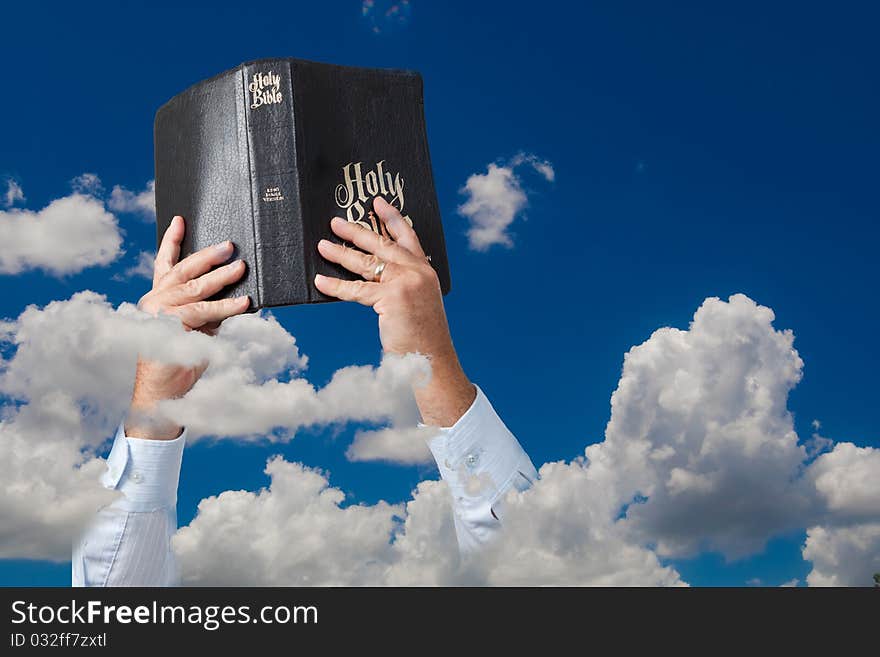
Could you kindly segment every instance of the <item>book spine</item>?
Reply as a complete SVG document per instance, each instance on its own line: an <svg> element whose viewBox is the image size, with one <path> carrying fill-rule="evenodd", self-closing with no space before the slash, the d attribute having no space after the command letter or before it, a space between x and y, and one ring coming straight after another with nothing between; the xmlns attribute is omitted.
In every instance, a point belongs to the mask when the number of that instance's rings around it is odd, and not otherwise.
<svg viewBox="0 0 880 657"><path fill-rule="evenodd" d="M242 77L250 172L257 283L261 307L306 302L308 298L308 285L303 264L303 226L298 174L291 62L284 60L261 60L242 67Z"/></svg>

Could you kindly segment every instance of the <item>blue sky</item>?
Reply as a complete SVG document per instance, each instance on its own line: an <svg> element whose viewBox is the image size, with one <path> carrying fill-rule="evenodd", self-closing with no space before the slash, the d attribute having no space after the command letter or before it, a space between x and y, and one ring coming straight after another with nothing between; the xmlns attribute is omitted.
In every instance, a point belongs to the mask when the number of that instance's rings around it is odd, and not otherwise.
<svg viewBox="0 0 880 657"><path fill-rule="evenodd" d="M878 361L876 286L878 113L876 13L869 8L821 8L802 3L642 3L412 2L408 24L374 33L358 1L262 3L126 3L42 6L25 2L5 5L0 52L11 70L0 114L3 130L0 174L20 182L32 210L68 193L68 181L85 171L137 191L152 177L152 122L155 109L189 84L246 60L271 56L292 56L335 63L418 69L424 76L430 145L454 288L446 300L453 336L466 372L482 387L536 464L575 457L603 437L625 352L663 326L686 328L704 298L741 292L776 312L775 328L793 330L805 375L787 400L799 436L808 437L817 418L826 437L878 447L874 370ZM271 453L322 468L357 502L403 499L432 468L347 462L344 453L355 427L307 431L287 445L196 444L185 456L179 504L181 525L192 519L198 500L228 489L255 489L268 483L261 469ZM467 220L456 212L467 177L523 151L553 162L555 181L522 172L530 204L512 225L513 247L478 252L467 247ZM310 359L308 377L319 385L345 364L379 362L375 314L359 306L333 305L277 309L274 313ZM114 303L137 300L146 290L145 279L114 281L111 276L132 265L138 250L154 248L154 226L135 217L120 215L127 254L110 267L97 267L59 279L38 271L1 277L0 317L16 317L28 303L41 305L88 288L104 294ZM693 585L743 585L757 578L768 585L804 578L810 567L800 555L803 530L775 536L764 552L732 562L716 554L668 561ZM0 560L0 582L69 584L68 565Z"/></svg>

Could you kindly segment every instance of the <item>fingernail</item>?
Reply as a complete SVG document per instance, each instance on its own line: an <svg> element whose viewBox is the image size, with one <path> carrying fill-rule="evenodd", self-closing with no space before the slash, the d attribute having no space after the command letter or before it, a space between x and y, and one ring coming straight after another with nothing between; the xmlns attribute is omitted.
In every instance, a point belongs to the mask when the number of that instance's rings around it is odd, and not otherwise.
<svg viewBox="0 0 880 657"><path fill-rule="evenodd" d="M316 274L314 279L316 283L326 281L327 277L321 274Z"/></svg>
<svg viewBox="0 0 880 657"><path fill-rule="evenodd" d="M178 222L182 220L183 218L183 217L179 215L176 215L172 218L172 222Z"/></svg>
<svg viewBox="0 0 880 657"><path fill-rule="evenodd" d="M225 252L231 250L232 244L229 240L215 245L215 249L219 252Z"/></svg>
<svg viewBox="0 0 880 657"><path fill-rule="evenodd" d="M250 305L250 297L246 295L242 296L240 296L236 298L236 302L242 303L247 300L247 304L245 304L245 308L246 307Z"/></svg>
<svg viewBox="0 0 880 657"><path fill-rule="evenodd" d="M344 221L342 218L334 216L335 217L331 218L331 225L335 222L339 223L343 223Z"/></svg>

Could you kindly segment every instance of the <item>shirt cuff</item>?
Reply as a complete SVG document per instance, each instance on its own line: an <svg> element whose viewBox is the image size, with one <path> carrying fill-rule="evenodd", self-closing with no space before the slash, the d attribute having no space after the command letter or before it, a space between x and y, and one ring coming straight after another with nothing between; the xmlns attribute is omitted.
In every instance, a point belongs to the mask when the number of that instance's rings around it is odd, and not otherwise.
<svg viewBox="0 0 880 657"><path fill-rule="evenodd" d="M124 496L113 505L131 512L147 512L175 506L181 465L186 436L186 429L175 440L151 440L125 436L124 421L119 427L112 447L107 459L107 471L102 475L101 482L106 488L119 490Z"/></svg>
<svg viewBox="0 0 880 657"><path fill-rule="evenodd" d="M438 434L428 440L428 445L434 457L442 478L447 482L457 507L464 512L487 511L497 518L496 502L512 487L522 490L530 486L537 477L537 473L531 461L517 440L504 424L481 389L475 385L477 395L471 406L452 427L438 429Z"/></svg>

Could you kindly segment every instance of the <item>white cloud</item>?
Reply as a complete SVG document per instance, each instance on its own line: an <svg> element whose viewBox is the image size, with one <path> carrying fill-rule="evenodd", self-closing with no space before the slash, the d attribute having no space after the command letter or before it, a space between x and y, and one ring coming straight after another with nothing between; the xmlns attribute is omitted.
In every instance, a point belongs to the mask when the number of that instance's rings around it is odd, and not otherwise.
<svg viewBox="0 0 880 657"><path fill-rule="evenodd" d="M812 458L832 448L834 443L832 439L823 436L818 432L822 424L817 420L813 420L812 425L815 430L807 441L804 442L808 457Z"/></svg>
<svg viewBox="0 0 880 657"><path fill-rule="evenodd" d="M228 367L252 367L255 358L231 340L214 340L197 332L185 333L177 319L167 317L151 318L127 302L114 309L102 295L87 291L75 294L68 300L51 302L44 307L29 306L15 319L0 323L0 341L9 347L13 354L0 363L0 395L24 403L20 408L6 407L19 422L26 418L35 426L34 441L39 442L40 436L69 437L78 445L97 446L107 438L121 418L130 397L137 352L165 361L194 365L205 357ZM43 413L43 399L56 398L58 408L76 408L82 411L61 423L54 412ZM257 319L266 340L279 333L293 340L275 321Z"/></svg>
<svg viewBox="0 0 880 657"><path fill-rule="evenodd" d="M173 543L187 585L502 585L535 584L660 585L681 583L674 570L662 567L652 552L629 543L603 523L593 528L575 513L582 505L580 499L567 509L562 506L581 491L564 477L552 477L522 499L530 506L519 513L505 512L505 540L475 562L460 562L445 483L422 481L406 506L385 504L340 506L345 494L330 486L324 474L277 458L270 460L265 471L272 477L270 486L257 492L229 491L202 501L196 519L178 531Z"/></svg>
<svg viewBox="0 0 880 657"><path fill-rule="evenodd" d="M52 390L67 390L73 398L86 402L91 414L105 419L96 428L106 429L119 420L130 394L136 355L193 366L204 358L212 364L187 397L167 402L161 407L167 414L187 426L190 441L206 435L228 438L289 440L301 427L354 421L380 424L389 422L400 431L414 426L418 416L410 384L427 374L427 361L420 356L386 357L379 366L348 366L337 371L325 387L317 389L298 375L306 366L307 358L299 353L295 339L270 315L243 315L226 320L215 338L183 331L175 319L165 318L155 321L127 303L115 309L96 293L82 291L67 301L55 301L44 308L28 307L17 320L4 324L0 333L17 346L15 356L0 370L0 392L31 401ZM396 453L388 451L380 456L374 447L374 456L393 461Z"/></svg>
<svg viewBox="0 0 880 657"><path fill-rule="evenodd" d="M108 203L109 209L122 213L129 213L141 216L144 220L153 220L155 216L155 181L151 180L146 183L145 189L139 192L133 192L119 185L113 187Z"/></svg>
<svg viewBox="0 0 880 657"><path fill-rule="evenodd" d="M357 431L345 454L350 461L380 461L405 465L433 463L433 458L427 445L429 440L436 434L436 429L429 427L420 427L420 414L414 399L409 393L409 386L405 384L391 398L397 401L389 407L384 423L389 426L369 430L363 429ZM406 375L404 382L427 374L426 364L413 361L414 370Z"/></svg>
<svg viewBox="0 0 880 657"><path fill-rule="evenodd" d="M117 281L123 281L135 278L145 278L152 281L154 269L154 264L156 253L153 251L141 251L138 255L135 264L125 269L124 272L114 275L113 279Z"/></svg>
<svg viewBox="0 0 880 657"><path fill-rule="evenodd" d="M867 447L861 448L849 443L839 443L834 446L833 450L818 457L809 469L809 476L824 503L824 507L838 519L877 519L880 512L880 449Z"/></svg>
<svg viewBox="0 0 880 657"><path fill-rule="evenodd" d="M739 294L726 301L710 298L701 305L688 329L661 329L626 355L603 442L586 447L583 458L544 465L533 489L508 495L499 509L505 523L501 541L466 564L459 562L446 484L423 481L406 504L344 505L344 496L322 473L276 458L266 467L272 483L260 492L230 491L202 501L197 517L174 538L188 584L537 584L678 585L682 578L662 559L687 557L708 549L735 558L760 551L770 537L794 528L809 528L803 556L814 563L808 583L862 583L880 558L880 450L840 443L814 459L799 442L787 406L788 391L800 380L803 364L794 348L792 332L775 330L772 311ZM213 364L187 398L166 404L166 410L189 426L193 435L289 440L300 427L356 421L376 426L361 432L349 448L349 458L421 462L424 446L417 438L411 382L426 375L424 358L387 358L378 366L342 367L322 389L299 376L307 364L294 339L271 315L250 315L229 319L215 338L183 330L176 320L148 318L129 303L115 308L96 293L84 292L41 308L29 307L18 318L0 323L5 359L0 358L0 394L8 399L0 426L0 556L65 559L72 534L104 494L92 484L102 464L94 457L126 410L136 354L192 365L207 357Z"/></svg>
<svg viewBox="0 0 880 657"><path fill-rule="evenodd" d="M496 244L510 247L514 246L509 230L510 226L518 215L524 210L528 203L528 197L516 169L524 165L530 166L548 181L555 180L555 172L550 162L542 160L531 154L520 153L505 164L489 163L486 174L476 173L470 176L460 191L467 199L458 209L459 214L467 218L470 225L467 232L470 248L483 252Z"/></svg>
<svg viewBox="0 0 880 657"><path fill-rule="evenodd" d="M261 428L253 413L260 411L259 394L277 391L272 398L278 404L289 402L294 406L280 409L261 426L266 431L275 430L274 439L290 439L298 428L317 423L343 423L353 419L378 423L388 418L405 417L399 409L411 402L410 377L425 374L424 358L388 358L378 367L349 367L337 372L328 385L318 390L297 376L307 364L293 337L270 315L244 315L227 320L216 337L184 331L176 318L151 318L126 302L115 309L103 296L87 291L42 307L30 306L14 319L0 322L0 345L8 356L0 358L0 464L0 558L68 559L72 537L108 495L96 482L103 463L96 457L125 413L131 393L137 353L152 359L193 365L207 358L212 364L197 388L204 390L218 385L221 405L252 398L258 399L256 408L239 407L244 416L224 432L229 413L215 408L218 418L205 417L201 426L217 430L222 437L235 436L233 429L252 437ZM200 397L197 390L193 404L177 404L174 409L197 416L217 406L217 400ZM197 438L199 424L193 421L192 435Z"/></svg>
<svg viewBox="0 0 880 657"><path fill-rule="evenodd" d="M185 583L209 582L216 585L241 585L261 583L265 585L361 585L380 580L391 555L388 538L395 524L394 516L402 512L402 508L380 503L368 506L354 505L339 507L345 496L340 490L330 487L324 474L276 457L267 463L266 472L272 479L271 488L254 493L243 491L228 491L200 502L197 517L190 525L179 530L174 539L174 546L180 558ZM201 559L197 554L207 546L213 546Z"/></svg>
<svg viewBox="0 0 880 657"><path fill-rule="evenodd" d="M117 332L129 322L124 310L114 315L101 296L86 292L74 296L71 300L51 303L44 310L31 306L14 320L0 322L0 342L13 353L0 363L0 397L5 398L0 426L0 488L3 492L0 511L0 557L69 560L71 542L99 506L108 501L108 492L101 488L97 478L105 466L96 455L120 419L129 395L133 374L134 356L119 349Z"/></svg>
<svg viewBox="0 0 880 657"><path fill-rule="evenodd" d="M869 586L873 584L872 575L880 571L880 521L851 526L835 527L816 526L808 529L806 542L803 551L804 559L812 562L813 568L806 578L809 586Z"/></svg>
<svg viewBox="0 0 880 657"><path fill-rule="evenodd" d="M104 189L101 179L96 174L87 172L74 177L70 182L71 188L76 192L83 194L95 196L102 196Z"/></svg>
<svg viewBox="0 0 880 657"><path fill-rule="evenodd" d="M880 571L880 449L858 447L850 443L837 443L831 451L818 457L807 470L806 477L813 485L817 497L815 525L809 527L803 551L803 557L814 565L806 580L810 586L870 586L872 574Z"/></svg>
<svg viewBox="0 0 880 657"><path fill-rule="evenodd" d="M41 434L40 429L50 423L53 427L77 426L80 412L78 407L71 406L63 395L50 394L41 399L39 411L29 407L16 414L6 413L7 417L0 421L0 558L19 558L69 561L72 541L101 506L109 502L113 496L99 485L98 478L104 469L104 461L82 451L76 440L57 431Z"/></svg>
<svg viewBox="0 0 880 657"><path fill-rule="evenodd" d="M840 551L859 562L852 575L840 574L841 581L855 581L880 555L880 544L866 518L878 519L875 482L880 476L875 450L861 451L844 443L809 466L809 454L798 441L787 405L788 392L800 380L803 364L793 345L793 334L773 328L773 312L738 294L726 302L711 297L702 304L688 330L662 329L627 354L604 441L586 448L584 458L543 465L540 480L529 491L509 494L501 506L504 530L498 543L466 563L459 563L445 484L423 481L403 510L381 506L361 508L372 520L362 547L349 540L342 551L322 534L304 539L299 521L292 528L271 518L254 524L261 504L285 505L282 490L301 486L302 467L289 463L280 486L276 473L269 488L258 493L238 493L226 503L224 496L210 499L210 514L202 512L179 534L176 544L189 584L227 582L228 555L243 553L254 575L237 571L235 583L303 583L304 567L286 553L316 553L316 540L333 558L318 569L316 583L536 585L540 584L681 585L681 577L661 560L664 556L688 557L709 549L733 558L760 552L769 538L792 528L811 527L804 555L815 562L809 583L819 583L840 568L835 556ZM336 503L307 518L319 527L335 526L341 511ZM272 549L256 554L249 546L255 536ZM349 573L357 561L365 566L348 580L334 573ZM854 521L862 524L839 528L833 523ZM393 515L402 515L403 525L392 522ZM319 490L331 490L325 479Z"/></svg>
<svg viewBox="0 0 880 657"><path fill-rule="evenodd" d="M760 550L769 536L799 522L808 502L801 485L793 484L806 455L798 442L786 403L789 390L800 380L802 362L793 346L793 334L772 328L773 312L738 294L726 302L710 297L698 309L688 330L663 328L625 355L622 377L611 399L612 411L604 442L587 448L586 455L592 478L602 482L603 495L614 513L627 506L623 526L642 542L655 544L659 555L686 557L710 548L733 559Z"/></svg>
<svg viewBox="0 0 880 657"><path fill-rule="evenodd" d="M260 439L268 435L273 440L289 440L299 430L307 426L348 422L385 423L396 417L413 414L403 412L401 408L416 405L410 388L412 382L424 377L428 372L427 360L414 354L404 357L386 356L379 367L365 366L348 366L337 371L327 385L318 390L302 377L281 381L274 377L262 378L253 369L242 367L210 368L185 398L163 402L162 410L188 428L188 435L194 440L204 436L232 437L242 439ZM394 459L394 453L388 452L389 461Z"/></svg>
<svg viewBox="0 0 880 657"><path fill-rule="evenodd" d="M616 520L618 506L591 465L580 459L569 463L549 463L540 468L540 478L529 491L507 495L503 508L504 537L493 548L482 555L479 564L488 585L582 585L615 586L670 586L684 584L674 568L663 566L654 551L631 537L622 523Z"/></svg>
<svg viewBox="0 0 880 657"><path fill-rule="evenodd" d="M555 170L552 164L547 160L542 159L533 154L525 153L519 153L511 160L510 165L513 169L525 164L530 166L541 175L549 182L555 181Z"/></svg>
<svg viewBox="0 0 880 657"><path fill-rule="evenodd" d="M3 203L4 207L9 208L16 204L16 203L25 201L25 197L22 189L16 180L9 178L6 181L7 188L6 191L3 195Z"/></svg>
<svg viewBox="0 0 880 657"><path fill-rule="evenodd" d="M66 197L55 200L39 211L16 209L0 210L0 243L4 244L0 252L0 274L14 274L33 269L40 269L57 276L76 273L91 266L105 266L113 262L121 253L122 236L115 217L105 209L102 201L90 195L76 192Z"/></svg>
<svg viewBox="0 0 880 657"><path fill-rule="evenodd" d="M354 440L347 450L346 455L350 461L383 461L400 464L412 464L431 463L432 457L426 443L434 434L433 429L416 427L413 422L394 421L393 424L404 428L388 427L376 430L356 432Z"/></svg>

